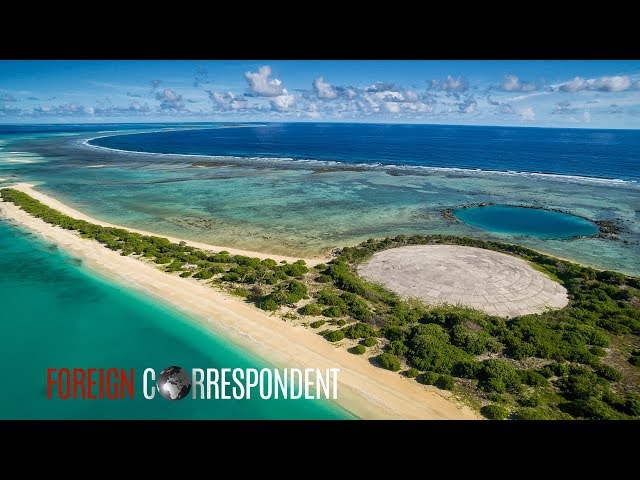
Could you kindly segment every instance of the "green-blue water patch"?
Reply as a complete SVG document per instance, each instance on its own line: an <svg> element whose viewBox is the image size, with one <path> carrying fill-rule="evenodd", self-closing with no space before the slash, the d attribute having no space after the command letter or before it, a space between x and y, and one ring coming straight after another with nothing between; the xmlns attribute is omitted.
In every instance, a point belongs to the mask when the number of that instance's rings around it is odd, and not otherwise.
<svg viewBox="0 0 640 480"><path fill-rule="evenodd" d="M516 235L526 235L541 238L569 238L579 236L589 236L598 233L598 226L587 219L570 214L542 209L513 206L497 205L489 205L460 208L453 211L454 216L464 223L492 232Z"/></svg>
<svg viewBox="0 0 640 480"><path fill-rule="evenodd" d="M269 366L246 351L201 327L191 319L148 296L92 273L79 260L29 233L6 222L0 221L0 325L3 341L0 350L0 364L11 371L5 393L0 398L0 419L332 419L351 418L349 414L327 400L265 400L253 397L249 400L193 400L190 396L180 401L166 401L158 395L152 400L143 399L142 372L149 366L157 372L169 365L178 365L187 368L239 368ZM135 398L116 400L47 399L46 368L135 368Z"/></svg>

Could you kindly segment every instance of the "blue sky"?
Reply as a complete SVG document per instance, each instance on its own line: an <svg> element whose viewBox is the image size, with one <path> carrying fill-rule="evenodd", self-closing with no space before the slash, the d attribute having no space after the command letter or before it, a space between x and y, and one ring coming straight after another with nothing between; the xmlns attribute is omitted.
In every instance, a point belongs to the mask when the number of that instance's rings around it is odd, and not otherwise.
<svg viewBox="0 0 640 480"><path fill-rule="evenodd" d="M0 61L0 123L255 121L342 121L606 128L640 128L640 61L246 61Z"/></svg>

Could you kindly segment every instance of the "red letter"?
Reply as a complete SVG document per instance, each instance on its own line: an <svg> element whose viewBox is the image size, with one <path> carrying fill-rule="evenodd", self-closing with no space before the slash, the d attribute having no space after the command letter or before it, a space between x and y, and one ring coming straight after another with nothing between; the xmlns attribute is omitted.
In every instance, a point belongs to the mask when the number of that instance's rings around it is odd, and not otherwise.
<svg viewBox="0 0 640 480"><path fill-rule="evenodd" d="M47 368L47 398L50 399L52 398L52 385L57 382L52 378L52 373L56 371L58 369L52 368Z"/></svg>
<svg viewBox="0 0 640 480"><path fill-rule="evenodd" d="M104 398L104 385L105 381L104 374L104 369L100 368L99 371L99 389L100 387L99 394L99 398L102 399Z"/></svg>
<svg viewBox="0 0 640 480"><path fill-rule="evenodd" d="M113 368L108 369L106 374L107 378L107 397L110 399L118 399L118 391L117 387L118 373L117 369ZM115 385L115 392L112 392L111 384L112 386L111 380L112 374L114 375Z"/></svg>
<svg viewBox="0 0 640 480"><path fill-rule="evenodd" d="M79 385L81 388L81 398L84 399L85 397L85 384L84 386L85 374L84 369L74 368L73 371L73 398L76 399L77 397L77 386Z"/></svg>
<svg viewBox="0 0 640 480"><path fill-rule="evenodd" d="M95 373L96 369L94 368L89 368L88 371L88 399L96 399L96 398L92 391L96 383L92 377L94 371Z"/></svg>
<svg viewBox="0 0 640 480"><path fill-rule="evenodd" d="M133 367L130 371L129 379L127 378L125 369L121 369L120 398L125 398L125 389L127 390L130 398L133 398L134 394L134 371Z"/></svg>
<svg viewBox="0 0 640 480"><path fill-rule="evenodd" d="M68 399L71 393L71 378L70 371L66 368L64 368L59 371L59 376L58 389L59 397L64 400ZM66 386L66 392L63 393L63 386ZM66 375L66 379L64 378Z"/></svg>

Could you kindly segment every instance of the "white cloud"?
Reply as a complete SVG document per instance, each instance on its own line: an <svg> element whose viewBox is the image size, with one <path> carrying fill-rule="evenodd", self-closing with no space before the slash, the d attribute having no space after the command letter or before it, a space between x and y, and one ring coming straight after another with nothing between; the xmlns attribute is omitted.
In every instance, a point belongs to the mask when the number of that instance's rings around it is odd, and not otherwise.
<svg viewBox="0 0 640 480"><path fill-rule="evenodd" d="M559 90L565 92L572 93L583 90L593 90L611 92L618 92L626 90L630 88L632 84L630 77L626 75L622 76L605 76L594 79L585 79L581 77L576 77L572 80L564 83L559 86Z"/></svg>
<svg viewBox="0 0 640 480"><path fill-rule="evenodd" d="M288 93L286 89L283 89L281 95L275 97L270 101L272 110L280 112L285 112L289 111L295 103L295 99L294 95Z"/></svg>
<svg viewBox="0 0 640 480"><path fill-rule="evenodd" d="M165 88L165 89L156 93L156 100L160 100L160 108L164 110L180 110L184 109L184 103L182 103L183 96L169 88Z"/></svg>
<svg viewBox="0 0 640 480"><path fill-rule="evenodd" d="M280 79L271 78L271 67L267 65L259 67L258 72L245 72L245 77L253 93L259 96L270 97L277 97L285 94L285 90Z"/></svg>
<svg viewBox="0 0 640 480"><path fill-rule="evenodd" d="M249 107L248 102L244 97L236 95L231 92L219 92L207 91L210 99L213 103L213 108L217 110L234 111L244 110Z"/></svg>
<svg viewBox="0 0 640 480"><path fill-rule="evenodd" d="M589 111L587 110L585 110L583 116L585 124L586 123L590 123L591 121L591 115Z"/></svg>
<svg viewBox="0 0 640 480"><path fill-rule="evenodd" d="M325 99L333 99L337 98L338 92L334 89L330 83L324 81L323 77L317 77L313 83L313 87L315 91L318 98Z"/></svg>
<svg viewBox="0 0 640 480"><path fill-rule="evenodd" d="M564 83L560 85L559 90L565 92L571 93L586 89L587 87L587 81L583 78L577 76L572 80Z"/></svg>
<svg viewBox="0 0 640 480"><path fill-rule="evenodd" d="M519 92L531 92L536 90L537 88L535 84L527 82L522 82L518 76L514 75L506 75L503 80L501 86L502 90L510 92L518 91Z"/></svg>
<svg viewBox="0 0 640 480"><path fill-rule="evenodd" d="M627 90L631 85L631 81L630 77L625 75L626 76L620 76L602 77L591 82L589 86L593 89L598 90L612 92L617 92Z"/></svg>
<svg viewBox="0 0 640 480"><path fill-rule="evenodd" d="M468 85L465 79L461 76L454 78L450 75L448 75L446 80L442 84L442 89L446 91L457 92L462 92L468 89Z"/></svg>
<svg viewBox="0 0 640 480"><path fill-rule="evenodd" d="M400 104L396 102L385 102L384 105L385 110L389 113L400 113L400 108L401 110Z"/></svg>
<svg viewBox="0 0 640 480"><path fill-rule="evenodd" d="M517 109L516 112L520 117L523 120L527 121L531 121L535 120L535 113L532 107L522 107L524 108Z"/></svg>

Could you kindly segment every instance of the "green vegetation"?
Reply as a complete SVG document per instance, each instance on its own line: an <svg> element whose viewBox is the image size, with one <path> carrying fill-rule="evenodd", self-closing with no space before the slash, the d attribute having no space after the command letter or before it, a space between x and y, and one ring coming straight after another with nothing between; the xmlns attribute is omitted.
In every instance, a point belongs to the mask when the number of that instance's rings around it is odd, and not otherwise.
<svg viewBox="0 0 640 480"><path fill-rule="evenodd" d="M505 406L498 404L493 404L487 405L481 408L480 413L489 419L494 420L503 420L509 417L509 410Z"/></svg>
<svg viewBox="0 0 640 480"><path fill-rule="evenodd" d="M420 373L418 369L411 367L413 368L411 368L404 372L405 376L409 378L414 378L418 377L419 373Z"/></svg>
<svg viewBox="0 0 640 480"><path fill-rule="evenodd" d="M640 387L636 370L640 365L640 279L609 271L600 271L548 256L521 246L464 237L441 235L401 235L377 240L371 239L355 247L345 247L328 265L318 265L311 270L301 261L290 263L202 250L155 236L142 235L113 227L105 227L69 217L16 190L0 189L1 197L50 224L76 231L84 238L96 240L111 250L156 264L167 273L206 281L243 297L265 311L278 312L284 306L294 307L301 300L311 298L312 302L297 310L303 315L328 317L339 330L321 332L328 341L337 342L344 338L361 339L359 347L374 346L379 340L385 351L376 357L380 367L395 371L408 364L407 375L426 384L447 388L464 379L465 392L483 403L494 402L482 410L487 417L504 418L504 405L514 406L513 419L593 419L640 418ZM403 245L446 244L478 247L517 256L564 285L568 293L569 305L562 309L508 319L457 306L430 306L414 301L406 301L381 286L369 283L356 275L356 266L378 251ZM311 323L311 328L319 328L326 320ZM611 364L619 358L629 360L621 363Z"/></svg>
<svg viewBox="0 0 640 480"><path fill-rule="evenodd" d="M365 353L366 352L366 348L362 345L357 345L348 350L350 351L350 353L361 355Z"/></svg>
<svg viewBox="0 0 640 480"><path fill-rule="evenodd" d="M332 342L336 342L344 339L345 337L344 332L341 330L334 330L328 332L324 334L324 336L328 341Z"/></svg>
<svg viewBox="0 0 640 480"><path fill-rule="evenodd" d="M378 364L383 368L393 371L399 371L401 368L400 360L397 356L389 353L382 353L376 357Z"/></svg>
<svg viewBox="0 0 640 480"><path fill-rule="evenodd" d="M310 303L299 309L299 313L303 315L316 316L321 314L322 312L322 308L319 304L315 303ZM324 323L324 320L322 320L322 323ZM313 322L316 323L318 322Z"/></svg>
<svg viewBox="0 0 640 480"><path fill-rule="evenodd" d="M324 320L319 320L311 323L310 326L313 328L318 328L326 323L326 321Z"/></svg>
<svg viewBox="0 0 640 480"><path fill-rule="evenodd" d="M372 337L367 337L369 338L366 338L361 342L364 346L369 347L370 347L374 346L378 344L378 340L376 338Z"/></svg>

